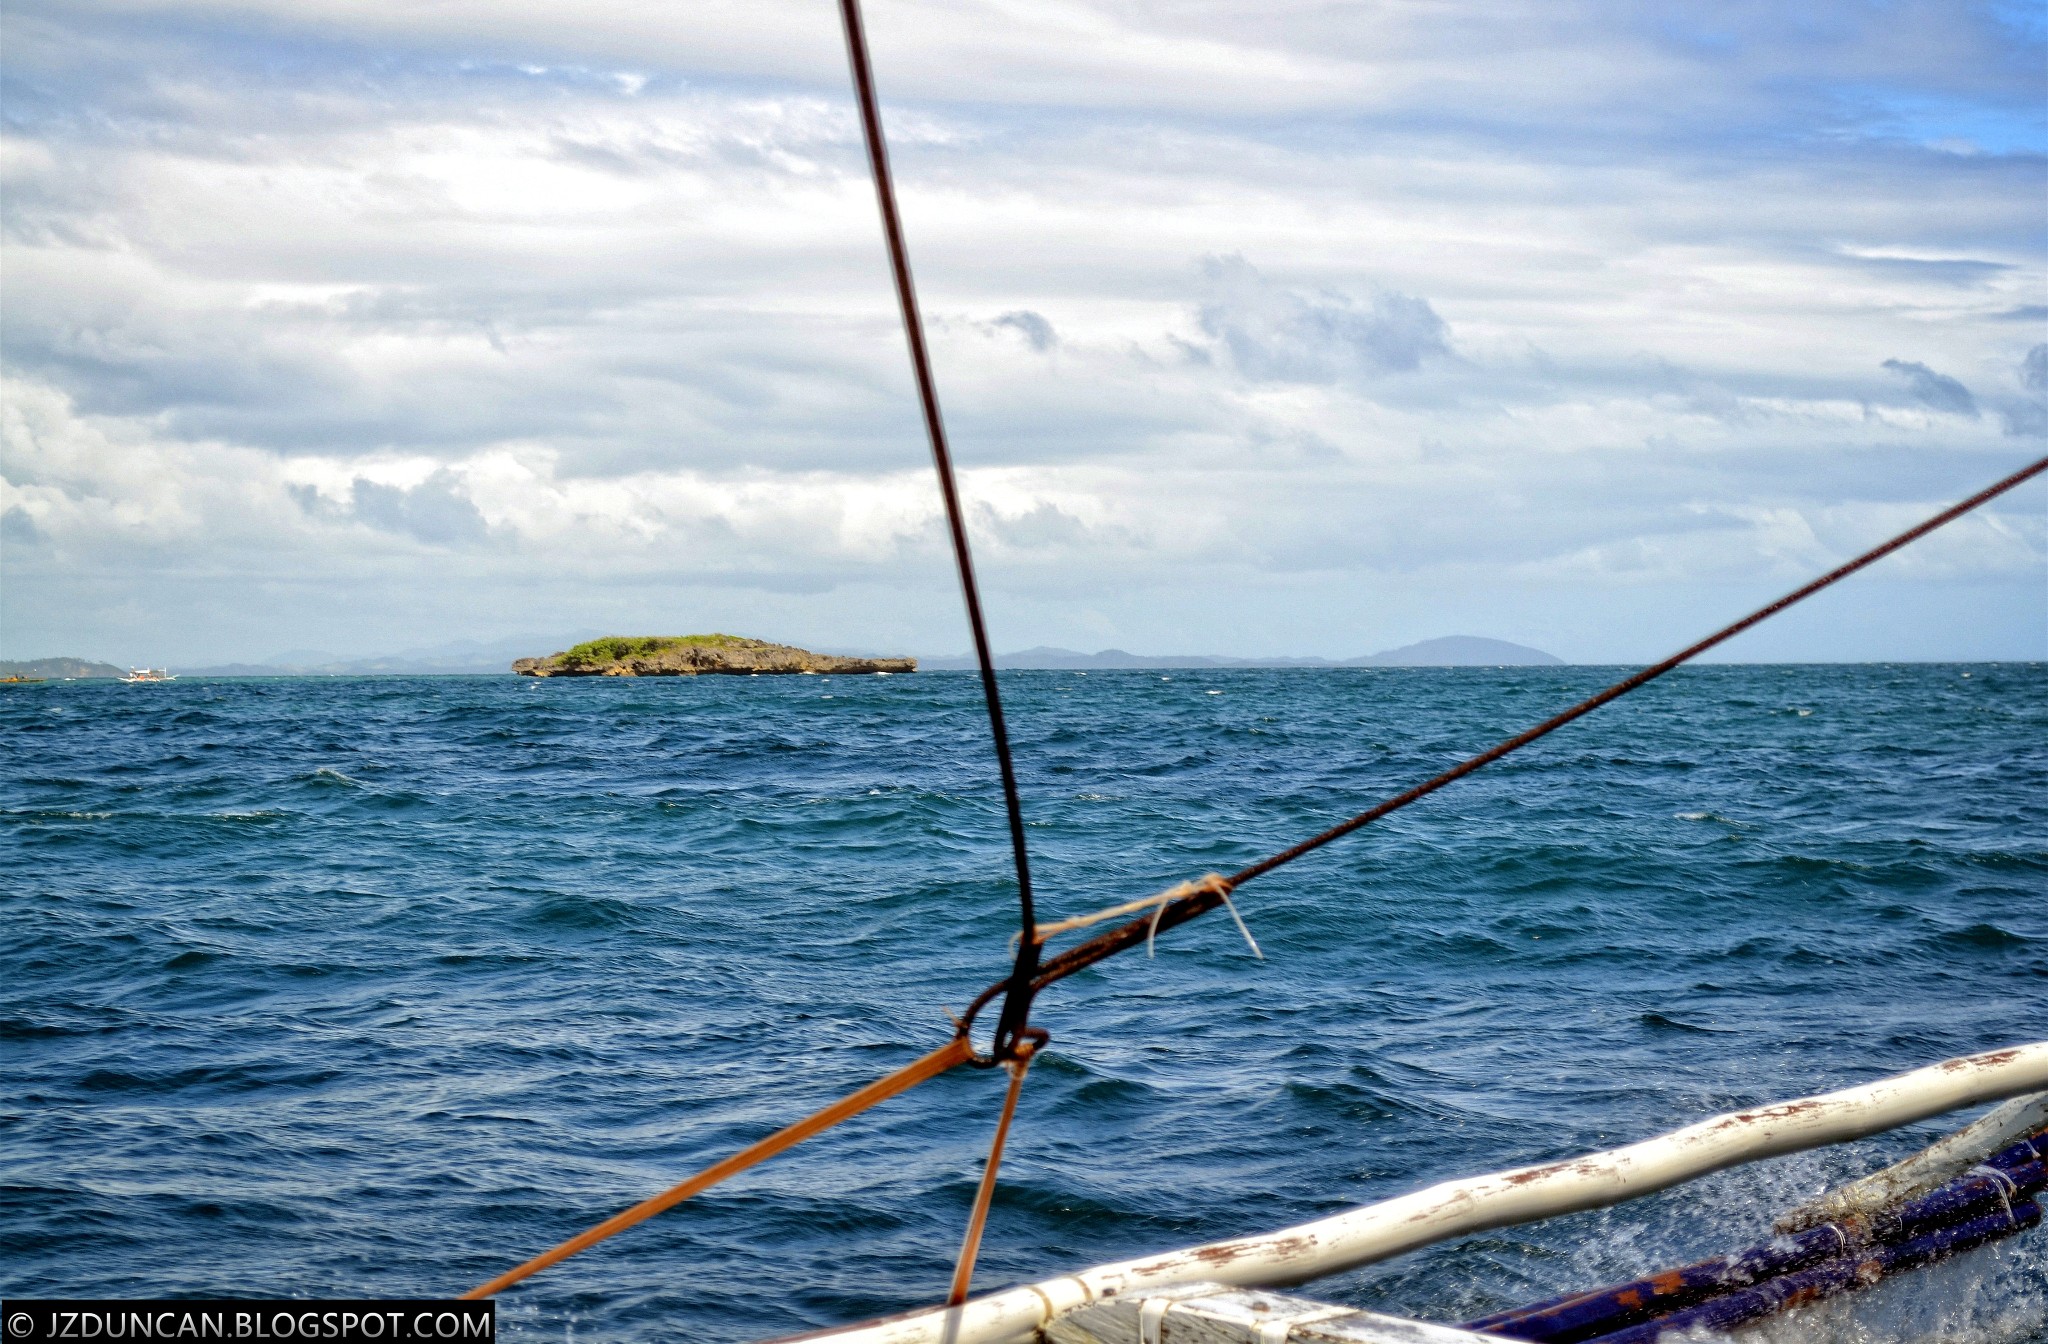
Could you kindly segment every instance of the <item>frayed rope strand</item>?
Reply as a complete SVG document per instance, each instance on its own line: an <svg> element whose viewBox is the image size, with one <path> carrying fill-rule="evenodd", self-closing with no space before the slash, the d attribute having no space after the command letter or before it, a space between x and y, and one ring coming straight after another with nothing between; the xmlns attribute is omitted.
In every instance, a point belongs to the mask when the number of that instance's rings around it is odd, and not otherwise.
<svg viewBox="0 0 2048 1344"><path fill-rule="evenodd" d="M1182 884L1193 888L1180 894L1189 895L1202 894L1213 891L1221 900L1256 958L1263 961L1263 953L1230 898L1230 883L1218 875L1212 874L1200 884ZM1147 956L1150 960L1155 954L1155 942L1160 920L1170 901L1161 901L1154 913L1147 933Z"/></svg>
<svg viewBox="0 0 2048 1344"><path fill-rule="evenodd" d="M1227 882L1223 890L1219 892L1225 906L1243 937L1258 960L1264 961L1263 953L1231 900Z"/></svg>
<svg viewBox="0 0 2048 1344"><path fill-rule="evenodd" d="M1087 914L1071 917L1032 928L1034 941L1041 945L1061 933L1087 927L1114 918L1146 910L1152 910L1152 929L1155 934L1160 916L1170 904L1186 897L1213 894L1221 898L1255 956L1263 960L1263 953L1230 900L1231 884L1221 874L1211 873L1197 880L1185 881L1171 888ZM1153 956L1152 937L1147 936L1147 956ZM1017 944L1020 935L1012 934L1010 941L1012 948Z"/></svg>

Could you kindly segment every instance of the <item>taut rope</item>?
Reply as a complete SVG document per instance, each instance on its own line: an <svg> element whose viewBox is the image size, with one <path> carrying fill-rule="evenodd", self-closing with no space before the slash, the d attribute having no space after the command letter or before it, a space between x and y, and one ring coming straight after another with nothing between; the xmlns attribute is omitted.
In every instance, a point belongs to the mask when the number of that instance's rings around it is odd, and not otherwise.
<svg viewBox="0 0 2048 1344"><path fill-rule="evenodd" d="M931 1053L723 1160L663 1192L632 1207L516 1267L461 1295L465 1300L488 1297L623 1230L633 1226L877 1104L967 1061L973 1053L964 1036L959 1036Z"/></svg>
<svg viewBox="0 0 2048 1344"><path fill-rule="evenodd" d="M1525 731L1392 798L1227 877L1214 874L1135 901L1039 927L1035 919L1021 804L960 501L939 407L896 203L858 0L840 0L850 63L895 286L974 643L1004 795L1019 897L1020 925L1012 973L980 994L956 1023L957 1035L946 1045L463 1295L466 1299L490 1296L961 1063L1007 1066L1010 1082L954 1275L949 1302L964 1301L994 1189L998 1168L1030 1057L1049 1037L1028 1022L1032 997L1046 986L1120 952L1223 905L1256 954L1260 950L1229 898L1236 888L1416 801L1646 684L1768 618L2047 470L2045 457L1707 637ZM1147 914L1040 963L1040 949L1046 938L1146 909ZM975 1017L1000 994L1004 997L990 1051L985 1057L974 1050L969 1037Z"/></svg>
<svg viewBox="0 0 2048 1344"><path fill-rule="evenodd" d="M1221 906L1238 887L1406 806L1494 762L1663 675L1755 625L1839 581L2048 470L2048 457L2041 458L1660 662L1646 668L1521 733L1322 832L1220 880L1205 879L1196 890L1160 904L1152 913L1077 945L1045 962L1034 979L1034 992L1123 950L1151 941L1159 932L1175 927ZM962 1017L969 1024L993 997L1008 987L1001 981L981 994Z"/></svg>
<svg viewBox="0 0 2048 1344"><path fill-rule="evenodd" d="M946 511L951 542L971 630L1004 796L1019 898L1021 933L1005 1000L989 1055L973 1062L986 1066L1011 1058L1028 1020L1040 945L1029 936L1036 920L1021 804L960 498L936 391L894 191L859 1L839 0L849 60L897 296L933 460Z"/></svg>

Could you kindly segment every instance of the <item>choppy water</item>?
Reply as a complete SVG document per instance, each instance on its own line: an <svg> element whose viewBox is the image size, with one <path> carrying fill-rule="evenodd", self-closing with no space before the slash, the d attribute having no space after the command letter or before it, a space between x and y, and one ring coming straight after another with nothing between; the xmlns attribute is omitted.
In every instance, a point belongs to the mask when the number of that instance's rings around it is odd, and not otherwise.
<svg viewBox="0 0 2048 1344"><path fill-rule="evenodd" d="M946 1015L1001 972L1011 914L1001 815L971 676L666 680L342 679L0 687L5 936L0 941L0 1288L19 1295L445 1295L460 1291L944 1039ZM1239 896L1266 962L1259 963L1220 914L1049 992L1040 1010L1057 1043L1032 1073L982 1261L981 1286L1297 1221L1440 1179L1615 1145L1721 1109L1802 1094L2048 1033L2048 668L2010 665L1690 669ZM1045 911L1075 913L1256 858L1547 714L1612 677L1600 669L1006 673ZM998 1095L998 1078L961 1070L511 1292L503 1320L531 1338L748 1339L927 1303L943 1290ZM1621 1209L1461 1241L1319 1285L1319 1295L1449 1321L1751 1242L1778 1207L1925 1142L1930 1128L1747 1169ZM1834 1312L1830 1338L2042 1339L2048 1235L2037 1231L1890 1297L1905 1307Z"/></svg>

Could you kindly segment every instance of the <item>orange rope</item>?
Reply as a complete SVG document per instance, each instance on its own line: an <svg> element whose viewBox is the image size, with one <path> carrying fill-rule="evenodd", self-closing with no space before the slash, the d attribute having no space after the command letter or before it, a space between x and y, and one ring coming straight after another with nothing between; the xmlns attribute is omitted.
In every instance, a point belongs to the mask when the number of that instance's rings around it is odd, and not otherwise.
<svg viewBox="0 0 2048 1344"><path fill-rule="evenodd" d="M727 1158L666 1191L624 1211L461 1296L464 1300L488 1297L529 1276L575 1254L789 1148L842 1121L969 1060L973 1051L964 1035L896 1071Z"/></svg>
<svg viewBox="0 0 2048 1344"><path fill-rule="evenodd" d="M1027 1039L1019 1042L1018 1055L1003 1065L1011 1074L999 1121L956 1265L948 1299L948 1306L956 1306L965 1302L985 1223L991 1204L998 1170L1023 1083L1035 1046Z"/></svg>

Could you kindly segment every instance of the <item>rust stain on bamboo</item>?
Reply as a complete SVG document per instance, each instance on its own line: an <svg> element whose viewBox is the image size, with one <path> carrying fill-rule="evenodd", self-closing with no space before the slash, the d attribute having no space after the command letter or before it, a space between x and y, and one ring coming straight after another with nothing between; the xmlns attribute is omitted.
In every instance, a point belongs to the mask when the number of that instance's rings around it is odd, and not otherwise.
<svg viewBox="0 0 2048 1344"><path fill-rule="evenodd" d="M1140 1278L1172 1273L1196 1265L1219 1267L1252 1256L1288 1260L1308 1255L1316 1249L1316 1239L1306 1234L1279 1238L1219 1243L1195 1248L1133 1266L1132 1275Z"/></svg>
<svg viewBox="0 0 2048 1344"><path fill-rule="evenodd" d="M2021 1051L2017 1048L2009 1048L2000 1051L1948 1060L1937 1066L1945 1071L1954 1072L1983 1067L1992 1067L2009 1062L2020 1055Z"/></svg>
<svg viewBox="0 0 2048 1344"><path fill-rule="evenodd" d="M1817 1098L1735 1113L1726 1117L1713 1127L1716 1131L1737 1126L1753 1125L1761 1121L1793 1118L1812 1112L1825 1109L1825 1103Z"/></svg>
<svg viewBox="0 0 2048 1344"><path fill-rule="evenodd" d="M1570 1170L1578 1164L1569 1162L1559 1162L1507 1174L1504 1178L1510 1186L1518 1186L1556 1174Z"/></svg>

